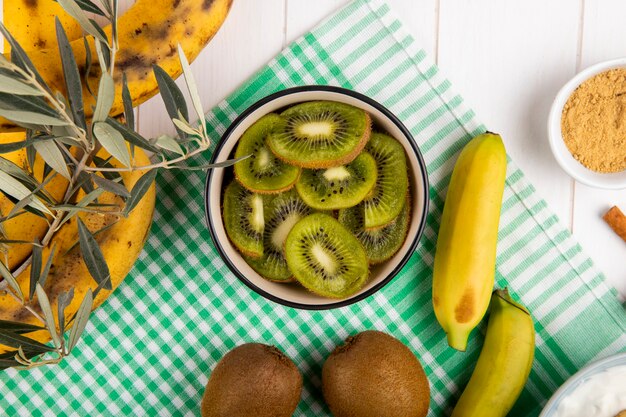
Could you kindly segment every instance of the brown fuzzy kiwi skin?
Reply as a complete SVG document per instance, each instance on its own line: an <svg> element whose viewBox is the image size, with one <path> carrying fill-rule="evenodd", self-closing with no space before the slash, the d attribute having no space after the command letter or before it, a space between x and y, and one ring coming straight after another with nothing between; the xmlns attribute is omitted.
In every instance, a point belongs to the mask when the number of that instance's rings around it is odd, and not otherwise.
<svg viewBox="0 0 626 417"><path fill-rule="evenodd" d="M247 343L232 350L221 359L211 374L204 393L201 404L201 417L291 417L300 400L302 385L302 376L293 362L276 347L257 343Z"/></svg>
<svg viewBox="0 0 626 417"><path fill-rule="evenodd" d="M385 333L371 330L360 333L347 339L345 344L336 348L323 365L322 376L323 395L334 417L425 417L428 413L430 398L429 384L423 369L415 355L400 341Z"/></svg>
<svg viewBox="0 0 626 417"><path fill-rule="evenodd" d="M366 111L366 123L367 127L359 142L353 151L349 154L339 159L330 161L308 161L304 162L291 160L285 158L275 152L271 145L271 141L267 141L267 145L277 158L288 164L310 169L323 169L345 165L351 162L359 155L366 145L370 138L372 129L372 123L371 116Z"/></svg>

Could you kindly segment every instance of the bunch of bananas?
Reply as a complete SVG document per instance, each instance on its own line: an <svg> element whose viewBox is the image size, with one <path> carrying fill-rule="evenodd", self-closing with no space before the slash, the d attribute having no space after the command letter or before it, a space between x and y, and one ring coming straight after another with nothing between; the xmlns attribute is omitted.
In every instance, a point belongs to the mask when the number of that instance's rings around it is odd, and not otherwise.
<svg viewBox="0 0 626 417"><path fill-rule="evenodd" d="M529 376L534 356L534 327L530 314L526 308L512 299L506 290L493 292L500 211L505 184L507 157L501 137L496 134L486 133L473 138L461 152L452 175L441 221L434 264L433 281L433 304L436 317L447 334L449 346L464 352L471 331L477 326L491 305L491 310L484 344L474 372L453 413L453 417L504 417L510 411L521 392Z"/></svg>

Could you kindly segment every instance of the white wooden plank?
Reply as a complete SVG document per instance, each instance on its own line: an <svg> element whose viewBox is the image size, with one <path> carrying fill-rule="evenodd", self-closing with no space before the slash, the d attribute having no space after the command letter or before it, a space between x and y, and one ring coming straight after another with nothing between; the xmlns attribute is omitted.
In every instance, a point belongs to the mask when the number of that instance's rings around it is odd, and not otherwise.
<svg viewBox="0 0 626 417"><path fill-rule="evenodd" d="M314 27L326 17L331 15L335 11L349 3L349 0L316 0L313 2L310 0L286 0L286 11L285 40L286 44L290 43L310 30Z"/></svg>
<svg viewBox="0 0 626 417"><path fill-rule="evenodd" d="M599 190L576 183L574 196L573 231L583 247L592 257L598 267L606 274L607 278L618 290L626 299L626 245L604 222L600 217L613 205L617 205L626 213L626 190L615 191ZM584 68L598 62L626 55L626 27L622 17L626 15L626 3L620 0L585 0L585 14L580 61L580 67Z"/></svg>
<svg viewBox="0 0 626 417"><path fill-rule="evenodd" d="M239 0L233 2L230 13L220 30L200 54L191 66L195 76L203 106L207 112L259 69L281 50L284 39L284 0ZM139 107L139 130L145 137L154 137L165 133L174 134L174 129L168 117L160 97L156 96ZM181 89L186 90L181 76L177 82Z"/></svg>
<svg viewBox="0 0 626 417"><path fill-rule="evenodd" d="M571 214L571 197L572 181L560 169L552 157L547 140L546 125L548 111L554 96L562 84L573 75L575 68L580 9L572 5L572 0L508 2L496 2L488 0L441 0L439 31L439 67L452 82L455 90L462 95L490 130L501 133L509 153L564 223L569 225Z"/></svg>

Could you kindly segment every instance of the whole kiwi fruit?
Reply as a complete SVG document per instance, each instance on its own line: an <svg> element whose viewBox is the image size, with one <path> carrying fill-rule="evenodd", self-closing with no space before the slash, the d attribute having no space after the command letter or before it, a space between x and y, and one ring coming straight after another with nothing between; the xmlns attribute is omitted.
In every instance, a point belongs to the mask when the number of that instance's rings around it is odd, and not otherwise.
<svg viewBox="0 0 626 417"><path fill-rule="evenodd" d="M417 358L405 345L395 338L385 333L377 331L365 331L347 339L344 345L337 347L323 365L322 376L323 395L334 417L424 417L428 413L430 397L429 384L423 369Z"/></svg>
<svg viewBox="0 0 626 417"><path fill-rule="evenodd" d="M237 347L229 352L220 360L211 374L207 384L201 404L201 417L291 417L299 402L302 388L302 376L293 362L276 347L257 343L249 343Z"/></svg>

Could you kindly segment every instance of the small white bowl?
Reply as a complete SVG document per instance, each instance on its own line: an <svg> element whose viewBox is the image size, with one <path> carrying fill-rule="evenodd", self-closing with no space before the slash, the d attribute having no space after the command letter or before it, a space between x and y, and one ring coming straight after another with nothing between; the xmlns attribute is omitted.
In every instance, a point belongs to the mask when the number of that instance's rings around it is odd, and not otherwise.
<svg viewBox="0 0 626 417"><path fill-rule="evenodd" d="M626 68L626 58L621 58L613 60L599 63L585 69L572 78L557 94L550 111L548 121L548 134L550 146L555 158L561 167L572 177L576 180L582 183L596 188L611 189L616 190L626 188L626 170L615 173L601 173L595 172L587 168L573 157L564 142L562 135L561 125L562 111L568 99L577 87L590 78L605 71L616 68Z"/></svg>
<svg viewBox="0 0 626 417"><path fill-rule="evenodd" d="M387 132L402 144L406 152L411 196L411 220L406 240L398 252L389 260L372 268L367 282L359 292L345 299L335 300L319 296L308 291L297 283L279 283L266 280L253 270L245 261L228 239L222 219L222 197L225 182L232 179L232 168L209 170L205 190L205 206L208 226L213 240L221 257L235 275L250 288L259 294L275 302L295 308L318 310L342 307L361 300L373 294L392 280L405 264L413 253L424 230L429 200L428 178L425 163L414 139L406 127L386 108L370 98L350 90L332 86L302 86L279 91L255 103L242 113L231 125L224 134L213 155L213 162L221 162L232 158L238 141L245 130L264 115L298 103L317 100L326 100L346 103L366 110L372 117L374 126Z"/></svg>
<svg viewBox="0 0 626 417"><path fill-rule="evenodd" d="M555 416L562 400L569 395L584 382L591 377L604 371L616 367L626 365L626 352L622 352L591 363L586 366L573 375L566 381L561 386L552 396L543 409L538 417L550 417Z"/></svg>

